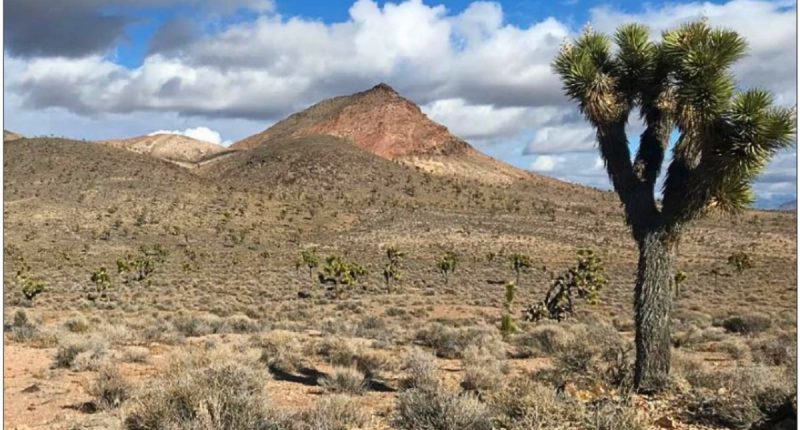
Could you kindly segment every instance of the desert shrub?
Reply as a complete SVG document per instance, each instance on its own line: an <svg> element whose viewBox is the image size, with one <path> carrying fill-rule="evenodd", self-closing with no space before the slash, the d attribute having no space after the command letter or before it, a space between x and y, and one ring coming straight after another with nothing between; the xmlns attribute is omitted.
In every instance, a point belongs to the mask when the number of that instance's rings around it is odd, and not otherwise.
<svg viewBox="0 0 800 430"><path fill-rule="evenodd" d="M274 330L263 334L254 338L253 342L258 347L262 348L262 352L260 361L270 367L270 369L291 372L303 366L305 362L305 357L302 350L302 346L295 333L283 330Z"/></svg>
<svg viewBox="0 0 800 430"><path fill-rule="evenodd" d="M248 362L240 357L219 351L211 352L200 351L176 355L168 369L153 380L146 384L144 390L134 397L132 407L125 421L125 427L129 430L173 429L178 430L206 429L225 430L248 429L277 429L267 408L268 400L263 383L269 376L253 363Z"/></svg>
<svg viewBox="0 0 800 430"><path fill-rule="evenodd" d="M580 418L579 409L573 400L566 398L559 398L556 394L554 389L522 376L511 381L505 389L493 394L490 398L490 403L496 414L495 423L497 428L504 428L518 430L545 430L565 426L571 422L575 422Z"/></svg>
<svg viewBox="0 0 800 430"><path fill-rule="evenodd" d="M779 366L790 365L796 358L796 340L792 337L788 335L778 335L752 341L749 345L752 356L754 362L768 365Z"/></svg>
<svg viewBox="0 0 800 430"><path fill-rule="evenodd" d="M15 312L13 321L8 327L11 339L18 342L25 342L33 340L38 336L40 331L37 324L30 319L27 313L24 310L20 309Z"/></svg>
<svg viewBox="0 0 800 430"><path fill-rule="evenodd" d="M717 347L718 350L727 354L735 360L740 360L746 357L749 350L747 345L743 343L740 339L726 339L718 344Z"/></svg>
<svg viewBox="0 0 800 430"><path fill-rule="evenodd" d="M492 430L492 420L487 406L475 396L469 393L455 393L438 386L436 389L429 389L415 388L405 391L398 395L393 423L398 429L413 430Z"/></svg>
<svg viewBox="0 0 800 430"><path fill-rule="evenodd" d="M689 410L697 422L719 425L739 429L751 428L755 423L768 420L776 415L785 414L790 405L796 390L793 377L763 366L749 366L716 372L719 381L718 386L710 390L696 389L690 393Z"/></svg>
<svg viewBox="0 0 800 430"><path fill-rule="evenodd" d="M566 330L563 326L557 324L545 323L546 324L537 325L528 331L519 335L514 338L514 342L521 350L525 356L533 356L535 357L555 354L567 347L574 337L571 333Z"/></svg>
<svg viewBox="0 0 800 430"><path fill-rule="evenodd" d="M132 347L128 347L123 350L121 356L122 361L130 363L145 363L148 361L149 353L149 349L145 347L133 346Z"/></svg>
<svg viewBox="0 0 800 430"><path fill-rule="evenodd" d="M83 333L89 330L90 326L89 322L84 316L80 315L81 316L76 316L69 319L64 322L64 327L69 331L73 333Z"/></svg>
<svg viewBox="0 0 800 430"><path fill-rule="evenodd" d="M422 344L433 349L436 355L443 358L462 358L463 351L471 345L481 345L501 357L505 355L505 345L495 330L480 326L475 326L460 328L449 327L437 322L435 322L419 330L416 335L416 339Z"/></svg>
<svg viewBox="0 0 800 430"><path fill-rule="evenodd" d="M224 324L223 320L215 315L210 314L206 315L181 315L175 318L172 323L175 329L184 336L191 337L198 337L221 332Z"/></svg>
<svg viewBox="0 0 800 430"><path fill-rule="evenodd" d="M499 360L482 348L472 345L464 353L464 359L465 373L461 383L462 388L466 390L487 391L494 391L504 382L505 375L508 371L507 364Z"/></svg>
<svg viewBox="0 0 800 430"><path fill-rule="evenodd" d="M577 374L587 374L592 364L595 354L590 345L583 339L574 339L555 355L555 365L559 371L566 375Z"/></svg>
<svg viewBox="0 0 800 430"><path fill-rule="evenodd" d="M225 319L223 331L235 333L251 333L261 331L261 326L258 321L256 321L245 315L234 315Z"/></svg>
<svg viewBox="0 0 800 430"><path fill-rule="evenodd" d="M320 386L331 392L347 394L355 394L359 395L365 393L367 386L367 382L363 373L356 369L351 367L336 367L331 374L323 377L318 381Z"/></svg>
<svg viewBox="0 0 800 430"><path fill-rule="evenodd" d="M85 338L67 337L59 341L54 361L54 367L61 368L67 368L78 371L87 370L94 370L102 366L104 362L108 348L108 343L105 339L95 338Z"/></svg>
<svg viewBox="0 0 800 430"><path fill-rule="evenodd" d="M648 428L644 419L638 413L635 407L624 401L620 402L606 401L596 405L589 410L586 415L585 422L586 428L597 430L644 430Z"/></svg>
<svg viewBox="0 0 800 430"><path fill-rule="evenodd" d="M356 327L355 335L359 337L384 341L390 341L393 335L391 328L384 319L374 316L368 316L359 321Z"/></svg>
<svg viewBox="0 0 800 430"><path fill-rule="evenodd" d="M753 313L739 316L733 316L722 321L722 326L729 332L747 335L760 333L770 328L772 324L770 317L766 315Z"/></svg>
<svg viewBox="0 0 800 430"><path fill-rule="evenodd" d="M349 430L359 428L363 428L367 421L367 417L363 414L362 409L349 397L342 395L333 395L320 398L310 410L299 415L295 421L299 430Z"/></svg>
<svg viewBox="0 0 800 430"><path fill-rule="evenodd" d="M127 380L122 376L117 368L112 366L105 366L100 369L96 378L93 383L89 388L89 394L93 396L98 407L102 409L112 409L118 407L131 396L131 387Z"/></svg>
<svg viewBox="0 0 800 430"><path fill-rule="evenodd" d="M434 357L430 354L418 349L414 349L406 357L404 366L407 376L401 384L406 388L410 388L433 389L439 385L438 368Z"/></svg>

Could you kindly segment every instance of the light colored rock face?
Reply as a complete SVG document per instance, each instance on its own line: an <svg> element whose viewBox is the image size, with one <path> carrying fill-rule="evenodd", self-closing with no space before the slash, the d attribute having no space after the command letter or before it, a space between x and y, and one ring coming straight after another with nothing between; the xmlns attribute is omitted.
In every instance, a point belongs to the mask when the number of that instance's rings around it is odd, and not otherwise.
<svg viewBox="0 0 800 430"><path fill-rule="evenodd" d="M317 135L329 135L348 140L360 147L381 157L414 165L434 174L464 176L487 182L504 183L530 176L530 174L481 154L464 141L450 133L447 128L431 120L412 102L404 98L386 84L380 84L369 90L348 96L337 97L320 102L303 111L292 115L264 131L235 143L231 148L240 149L250 149L279 139Z"/></svg>
<svg viewBox="0 0 800 430"><path fill-rule="evenodd" d="M21 135L7 130L3 130L3 141L6 142L21 139L25 137Z"/></svg>
<svg viewBox="0 0 800 430"><path fill-rule="evenodd" d="M168 134L159 134L150 136L143 136L127 139L102 141L101 143L169 161L181 163L196 163L209 156L224 151L226 147L180 135Z"/></svg>

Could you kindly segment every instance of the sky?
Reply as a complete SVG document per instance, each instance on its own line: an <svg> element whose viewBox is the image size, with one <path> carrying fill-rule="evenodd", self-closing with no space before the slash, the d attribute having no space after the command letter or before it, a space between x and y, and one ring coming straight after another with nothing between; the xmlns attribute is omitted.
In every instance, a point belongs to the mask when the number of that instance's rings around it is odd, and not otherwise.
<svg viewBox="0 0 800 430"><path fill-rule="evenodd" d="M566 180L606 189L610 188L590 127L564 94L549 65L564 40L575 36L589 22L596 31L611 32L621 24L634 21L647 24L656 40L662 31L705 16L712 25L734 29L749 41L748 55L734 66L739 88L760 87L771 91L779 105L796 106L796 2L745 0L698 2L585 1L581 0L525 1L408 0L391 2L368 0L295 1L283 0L5 0L4 95L4 128L29 136L52 135L91 140L137 136L157 132L178 133L226 145L267 128L275 122L322 99L367 89L383 81L417 104L430 117L487 154L522 168ZM779 153L755 183L758 207L772 207L796 198L796 147ZM642 125L633 120L628 127L631 141L642 131Z"/></svg>

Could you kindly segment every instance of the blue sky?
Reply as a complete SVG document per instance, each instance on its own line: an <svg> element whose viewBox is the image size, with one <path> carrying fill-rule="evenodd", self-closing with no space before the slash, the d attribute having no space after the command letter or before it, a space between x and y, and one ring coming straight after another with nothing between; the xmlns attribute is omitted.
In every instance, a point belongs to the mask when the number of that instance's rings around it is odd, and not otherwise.
<svg viewBox="0 0 800 430"><path fill-rule="evenodd" d="M159 130L186 134L225 145L262 130L292 112L325 98L362 90L384 80L420 106L425 113L488 154L527 170L606 189L609 184L596 152L592 131L563 94L549 64L563 39L574 36L589 21L597 30L609 32L624 22L637 21L649 25L655 38L662 30L704 16L714 25L736 29L750 41L750 54L734 68L741 87L760 86L772 91L780 105L796 105L796 7L791 1L741 0L707 2L561 1L505 1L495 2L406 0L391 2L367 0L293 1L273 0L74 0L54 3L50 0L6 0L5 5L5 128L29 135L61 135L75 138L100 139L140 135ZM796 197L796 149L781 153L755 185L760 206L771 207ZM629 124L631 138L641 133L641 124Z"/></svg>

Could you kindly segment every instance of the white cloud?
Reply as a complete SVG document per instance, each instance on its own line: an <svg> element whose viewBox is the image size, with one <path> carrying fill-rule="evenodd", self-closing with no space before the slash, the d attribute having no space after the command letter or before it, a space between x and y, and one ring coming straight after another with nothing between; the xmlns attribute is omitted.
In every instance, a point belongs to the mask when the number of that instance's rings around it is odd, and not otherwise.
<svg viewBox="0 0 800 430"><path fill-rule="evenodd" d="M566 123L557 125L539 128L534 137L525 150L525 154L544 154L586 152L595 151L595 134L593 129L585 123Z"/></svg>
<svg viewBox="0 0 800 430"><path fill-rule="evenodd" d="M542 173L550 173L554 171L556 167L560 165L564 162L565 158L556 156L542 155L537 157L531 165L531 170Z"/></svg>
<svg viewBox="0 0 800 430"><path fill-rule="evenodd" d="M222 137L220 133L203 126L192 128L188 128L182 131L176 130L158 130L147 134L150 136L161 134L183 135L195 139L216 144L228 145L232 142L228 141L223 142Z"/></svg>

